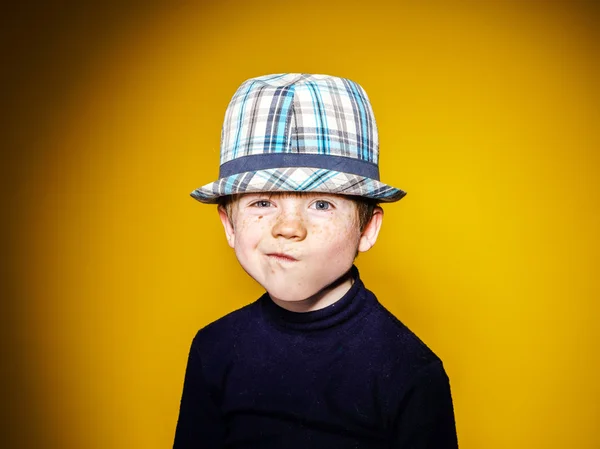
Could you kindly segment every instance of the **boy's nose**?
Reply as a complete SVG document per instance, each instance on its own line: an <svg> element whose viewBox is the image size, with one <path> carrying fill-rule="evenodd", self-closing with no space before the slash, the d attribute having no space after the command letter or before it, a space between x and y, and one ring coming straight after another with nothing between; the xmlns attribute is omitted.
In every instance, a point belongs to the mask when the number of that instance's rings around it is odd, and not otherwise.
<svg viewBox="0 0 600 449"><path fill-rule="evenodd" d="M279 214L274 225L273 224L272 233L273 237L283 237L287 239L303 240L307 234L306 226L303 218L298 211L288 212L287 211Z"/></svg>

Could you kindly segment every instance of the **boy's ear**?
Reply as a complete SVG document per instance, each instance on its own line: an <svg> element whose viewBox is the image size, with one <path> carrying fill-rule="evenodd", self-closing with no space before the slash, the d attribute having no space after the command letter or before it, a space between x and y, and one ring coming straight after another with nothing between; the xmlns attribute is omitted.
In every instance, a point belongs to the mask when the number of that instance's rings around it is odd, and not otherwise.
<svg viewBox="0 0 600 449"><path fill-rule="evenodd" d="M370 220L367 224L362 232L359 242L358 249L359 252L365 252L372 248L376 241L378 237L379 232L381 228L384 214L382 207L376 206L373 211L373 213Z"/></svg>
<svg viewBox="0 0 600 449"><path fill-rule="evenodd" d="M234 248L235 240L235 236L234 227L227 213L226 209L222 206L218 206L218 211L220 219L223 225L228 243L230 247Z"/></svg>

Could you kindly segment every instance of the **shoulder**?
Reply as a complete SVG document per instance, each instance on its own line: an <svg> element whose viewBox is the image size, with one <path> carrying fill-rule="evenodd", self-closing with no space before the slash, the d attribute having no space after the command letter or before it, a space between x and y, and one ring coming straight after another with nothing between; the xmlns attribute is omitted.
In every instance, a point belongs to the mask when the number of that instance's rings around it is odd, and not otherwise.
<svg viewBox="0 0 600 449"><path fill-rule="evenodd" d="M369 317L370 338L375 342L389 362L388 368L393 371L401 370L409 377L428 367L441 365L441 360L431 348L414 332L375 298L377 303Z"/></svg>
<svg viewBox="0 0 600 449"><path fill-rule="evenodd" d="M239 339L244 337L255 328L260 317L258 306L259 300L257 300L241 308L231 312L201 328L197 332L192 343L192 347L201 354L210 357L211 354L217 354L226 352L232 348Z"/></svg>

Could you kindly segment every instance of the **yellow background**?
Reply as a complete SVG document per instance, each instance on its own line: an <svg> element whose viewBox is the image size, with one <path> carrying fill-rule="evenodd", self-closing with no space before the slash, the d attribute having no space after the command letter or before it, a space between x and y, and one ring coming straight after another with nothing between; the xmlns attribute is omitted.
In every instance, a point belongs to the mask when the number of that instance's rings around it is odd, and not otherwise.
<svg viewBox="0 0 600 449"><path fill-rule="evenodd" d="M2 152L3 210L3 419L7 448L164 448L172 445L188 348L196 329L258 297L262 290L242 272L226 243L214 207L195 203L188 192L217 177L221 120L232 93L245 78L284 71L336 74L358 81L370 95L380 130L383 180L410 192L401 202L386 207L384 226L377 247L356 261L367 284L390 309L442 357L451 380L461 449L600 448L599 222L598 79L597 13L594 2L567 1L393 2L230 0L208 3L163 0L110 6L105 3L24 4L3 19L4 142Z"/></svg>

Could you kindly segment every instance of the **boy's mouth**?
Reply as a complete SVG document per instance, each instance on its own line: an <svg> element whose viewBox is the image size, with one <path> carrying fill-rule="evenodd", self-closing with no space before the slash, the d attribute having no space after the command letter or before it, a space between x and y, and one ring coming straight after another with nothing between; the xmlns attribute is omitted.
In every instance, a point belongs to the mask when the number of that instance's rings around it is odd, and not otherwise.
<svg viewBox="0 0 600 449"><path fill-rule="evenodd" d="M298 260L295 258L286 254L280 253L270 253L266 255L269 256L267 257L283 262L294 262Z"/></svg>

